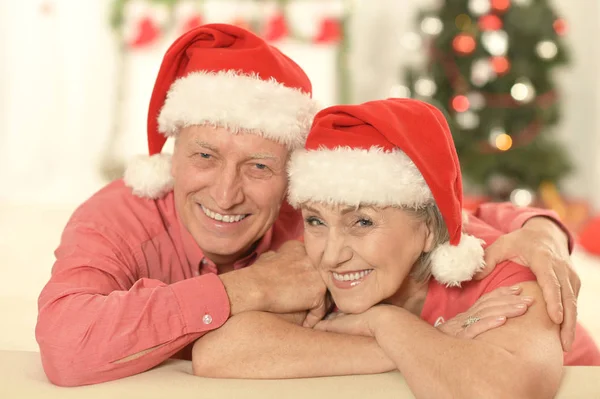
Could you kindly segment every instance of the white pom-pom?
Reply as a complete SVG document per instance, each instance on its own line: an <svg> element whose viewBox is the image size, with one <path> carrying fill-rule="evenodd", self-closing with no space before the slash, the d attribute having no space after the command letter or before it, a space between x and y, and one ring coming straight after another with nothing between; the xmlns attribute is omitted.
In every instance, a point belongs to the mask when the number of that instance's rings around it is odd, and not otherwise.
<svg viewBox="0 0 600 399"><path fill-rule="evenodd" d="M124 176L124 181L127 187L132 188L133 194L140 197L156 199L161 197L173 189L173 179L171 173L171 154L156 154L151 156L141 156L137 157L128 164Z"/></svg>
<svg viewBox="0 0 600 399"><path fill-rule="evenodd" d="M462 234L461 239L459 244L455 246L446 243L439 246L432 252L430 260L431 260L432 274L437 281L448 286L460 286L461 282L467 281L471 280L474 274L483 269L484 265L484 251L483 247L484 241L470 235Z"/></svg>

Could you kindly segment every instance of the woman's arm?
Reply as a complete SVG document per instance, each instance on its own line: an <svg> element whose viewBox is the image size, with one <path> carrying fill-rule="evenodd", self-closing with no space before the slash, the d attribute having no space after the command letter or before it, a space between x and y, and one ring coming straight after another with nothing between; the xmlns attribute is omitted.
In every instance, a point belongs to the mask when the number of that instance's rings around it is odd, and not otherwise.
<svg viewBox="0 0 600 399"><path fill-rule="evenodd" d="M373 335L383 350L394 362L417 397L454 398L494 398L498 397L523 398L553 398L558 389L561 377L563 355L559 339L558 327L549 318L544 308L541 291L535 282L522 283L523 294L534 297L534 302L525 315L508 321L502 326L482 334L473 340L467 340L445 335L400 307L378 306L360 315L345 316L322 322L321 328L330 331Z"/></svg>
<svg viewBox="0 0 600 399"><path fill-rule="evenodd" d="M510 320L503 326L487 332L472 340L463 340L444 335L401 308L390 309L392 314L379 317L374 331L377 341L385 352L391 357L417 397L479 398L484 397L553 398L560 384L563 356L559 339L558 327L549 318L543 306L543 297L537 283L522 283L524 295L532 296L535 302L524 316Z"/></svg>

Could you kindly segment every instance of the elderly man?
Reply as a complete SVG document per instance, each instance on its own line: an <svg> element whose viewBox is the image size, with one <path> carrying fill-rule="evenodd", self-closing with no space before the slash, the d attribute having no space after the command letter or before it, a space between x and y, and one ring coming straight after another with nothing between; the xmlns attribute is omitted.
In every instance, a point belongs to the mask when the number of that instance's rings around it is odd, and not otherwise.
<svg viewBox="0 0 600 399"><path fill-rule="evenodd" d="M391 370L394 366L369 338L331 334L303 327L313 325L328 310L324 284L306 256L302 243L293 240L301 237L302 225L300 215L284 202L287 184L286 164L290 150L302 146L317 108L311 97L311 83L300 66L250 32L230 25L205 25L182 35L167 52L155 83L148 114L148 139L150 156L130 166L123 180L113 181L78 208L65 228L50 279L40 295L36 333L46 374L55 385L73 386L113 380L144 371L174 356L189 358L193 342L207 342L206 355L196 359L195 368L238 377L283 377L297 374L302 368L323 369L332 374L370 373ZM563 321L561 293L553 279L570 295L579 288L576 275L569 280L567 237L546 212L515 208L505 205L484 205L478 215L504 231L516 230L491 248L488 257L492 267L497 260L519 255L532 265L546 288L549 310L558 324ZM565 309L566 347L572 339L575 306ZM173 158L160 153L168 135L176 138ZM532 243L520 249L519 244L531 239L544 245L541 251ZM210 351L210 342L228 343Z"/></svg>

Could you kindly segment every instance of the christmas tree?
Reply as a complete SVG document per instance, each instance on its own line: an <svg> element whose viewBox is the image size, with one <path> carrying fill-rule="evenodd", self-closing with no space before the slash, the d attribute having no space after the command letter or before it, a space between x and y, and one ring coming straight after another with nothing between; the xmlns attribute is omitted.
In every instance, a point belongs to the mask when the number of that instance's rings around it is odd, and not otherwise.
<svg viewBox="0 0 600 399"><path fill-rule="evenodd" d="M555 184L571 170L571 164L564 150L552 136L552 127L556 125L560 118L558 96L552 71L558 66L566 64L568 59L562 39L566 29L565 21L558 17L547 0L444 0L437 10L424 11L419 14L420 35L427 47L426 65L412 66L405 71L410 96L432 103L445 111L452 129L464 176L467 182L495 199L505 200L519 191L536 192L542 185Z"/></svg>

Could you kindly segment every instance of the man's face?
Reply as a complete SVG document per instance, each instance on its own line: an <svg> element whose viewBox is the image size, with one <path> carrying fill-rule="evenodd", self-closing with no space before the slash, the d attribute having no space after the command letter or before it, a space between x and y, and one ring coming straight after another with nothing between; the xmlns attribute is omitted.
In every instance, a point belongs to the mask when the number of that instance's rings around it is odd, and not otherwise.
<svg viewBox="0 0 600 399"><path fill-rule="evenodd" d="M287 189L286 163L289 151L285 146L253 134L231 134L226 129L206 126L190 126L182 129L176 139L172 163L175 204L180 218L206 256L218 264L233 262L248 253L255 242L261 238L276 220Z"/></svg>

